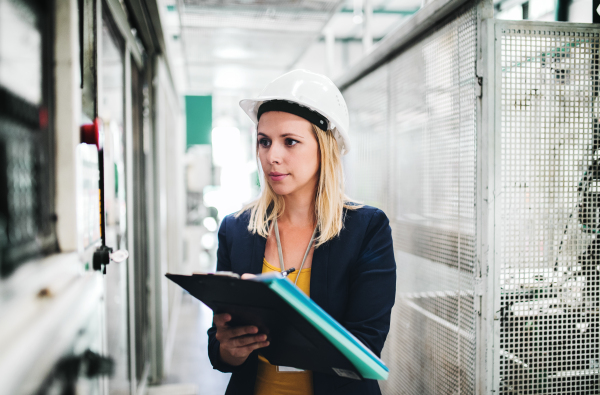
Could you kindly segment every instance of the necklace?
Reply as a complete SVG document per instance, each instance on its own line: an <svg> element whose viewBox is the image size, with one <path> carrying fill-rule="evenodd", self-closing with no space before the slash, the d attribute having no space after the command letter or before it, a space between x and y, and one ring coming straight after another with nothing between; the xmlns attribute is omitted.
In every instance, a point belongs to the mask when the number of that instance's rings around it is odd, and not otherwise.
<svg viewBox="0 0 600 395"><path fill-rule="evenodd" d="M277 245L279 260L281 271L282 273L284 270L284 264L279 232L278 228L277 219L275 218L274 222L274 226ZM309 252L314 242L315 237L317 232L317 227L315 227L311 239L309 243L294 283L296 285L305 262Z"/></svg>

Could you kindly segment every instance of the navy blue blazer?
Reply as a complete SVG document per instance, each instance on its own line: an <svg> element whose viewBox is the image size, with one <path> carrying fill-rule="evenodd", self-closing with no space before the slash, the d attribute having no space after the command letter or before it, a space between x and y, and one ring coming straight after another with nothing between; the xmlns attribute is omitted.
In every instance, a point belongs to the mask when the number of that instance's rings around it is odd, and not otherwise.
<svg viewBox="0 0 600 395"><path fill-rule="evenodd" d="M380 356L390 325L391 310L395 300L396 278L396 267L389 221L383 211L369 206L365 206L356 210L345 210L344 227L339 236L314 249L311 272L310 295L314 301L376 354ZM225 217L218 232L217 270L234 272L239 274L248 273L260 274L262 270L266 239L256 234L251 234L247 228L250 216L248 211L236 218L232 215ZM209 341L208 348L209 358L215 370L232 373L226 395L253 395L257 372L258 350L254 351L242 365L235 367L222 362L219 357L219 341L215 338L216 330L214 326L208 330ZM381 395L377 380L360 381L313 372L314 395L355 394Z"/></svg>

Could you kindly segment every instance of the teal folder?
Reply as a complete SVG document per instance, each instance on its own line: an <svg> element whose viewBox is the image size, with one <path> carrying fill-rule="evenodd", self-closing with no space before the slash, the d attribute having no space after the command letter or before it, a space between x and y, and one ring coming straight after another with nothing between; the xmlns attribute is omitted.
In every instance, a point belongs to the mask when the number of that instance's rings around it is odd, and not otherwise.
<svg viewBox="0 0 600 395"><path fill-rule="evenodd" d="M387 380L389 373L387 366L368 348L292 283L277 273L262 275L250 280L242 280L236 275L196 274L190 276L167 274L167 277L185 289L191 294L209 306L216 314L226 312L232 315L232 325L254 325L269 336L270 346L261 350L262 354L273 364L317 371L355 379L368 379Z"/></svg>

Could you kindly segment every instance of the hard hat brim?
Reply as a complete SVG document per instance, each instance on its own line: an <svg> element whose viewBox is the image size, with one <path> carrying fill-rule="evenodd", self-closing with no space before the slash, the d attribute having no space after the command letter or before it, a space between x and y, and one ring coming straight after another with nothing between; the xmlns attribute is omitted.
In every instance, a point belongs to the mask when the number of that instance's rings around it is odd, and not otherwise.
<svg viewBox="0 0 600 395"><path fill-rule="evenodd" d="M324 116L329 121L328 130L334 132L334 136L340 146L341 155L344 155L348 153L350 148L348 142L347 132L339 129L336 124L332 121L330 116L315 108L309 104L296 100L292 101L310 109ZM290 101L289 98L277 96L270 97L262 97L259 99L243 99L238 104L256 126L258 124L258 120L257 116L259 107L265 102L272 100L285 100Z"/></svg>

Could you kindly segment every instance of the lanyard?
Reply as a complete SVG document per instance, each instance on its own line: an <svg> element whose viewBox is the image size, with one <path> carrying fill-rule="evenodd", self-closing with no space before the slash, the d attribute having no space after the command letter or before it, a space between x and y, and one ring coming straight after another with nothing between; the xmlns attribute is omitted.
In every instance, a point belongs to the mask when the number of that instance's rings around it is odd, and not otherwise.
<svg viewBox="0 0 600 395"><path fill-rule="evenodd" d="M279 232L278 228L277 219L275 218L274 222L274 226L278 252L281 271L282 273L284 270L284 264ZM317 232L317 228L316 226L309 243L303 259L299 270L296 277L294 284L296 284L300 276L301 271L304 265L309 252L314 242L315 237Z"/></svg>

